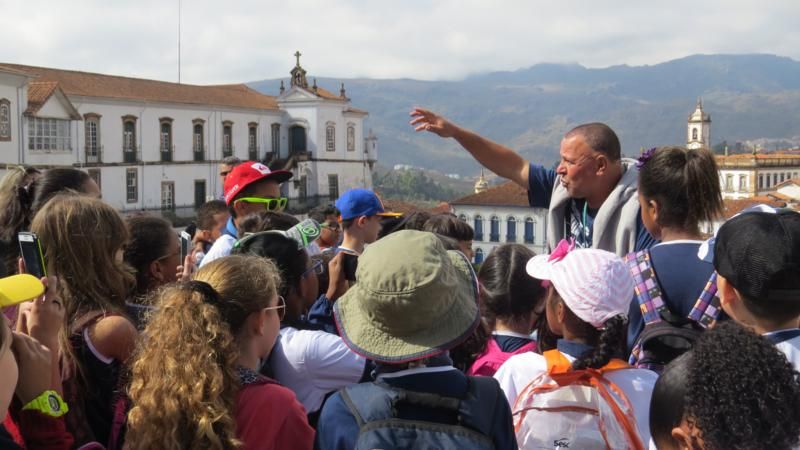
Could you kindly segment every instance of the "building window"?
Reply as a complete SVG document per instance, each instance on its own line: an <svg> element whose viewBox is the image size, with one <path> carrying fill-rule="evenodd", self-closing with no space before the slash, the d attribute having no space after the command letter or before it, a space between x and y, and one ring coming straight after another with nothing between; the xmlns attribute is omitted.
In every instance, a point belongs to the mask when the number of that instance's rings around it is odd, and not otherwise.
<svg viewBox="0 0 800 450"><path fill-rule="evenodd" d="M733 175L727 174L725 180L725 191L728 192L732 192L733 190Z"/></svg>
<svg viewBox="0 0 800 450"><path fill-rule="evenodd" d="M232 130L233 122L227 121L223 123L223 136L222 147L223 157L232 156L234 149L232 143Z"/></svg>
<svg viewBox="0 0 800 450"><path fill-rule="evenodd" d="M298 196L301 201L305 201L307 198L307 176L304 175L300 177L299 181L298 192Z"/></svg>
<svg viewBox="0 0 800 450"><path fill-rule="evenodd" d="M479 248L478 247L475 251L474 262L476 264L480 264L483 262L484 256L483 250Z"/></svg>
<svg viewBox="0 0 800 450"><path fill-rule="evenodd" d="M483 241L483 220L481 216L477 215L474 219L474 241Z"/></svg>
<svg viewBox="0 0 800 450"><path fill-rule="evenodd" d="M739 178L739 191L744 192L742 191L746 191L747 185L746 180L746 176L744 175L740 175Z"/></svg>
<svg viewBox="0 0 800 450"><path fill-rule="evenodd" d="M338 174L329 174L328 177L329 195L329 199L332 201L338 199L339 195L339 189Z"/></svg>
<svg viewBox="0 0 800 450"><path fill-rule="evenodd" d="M779 183L781 183L785 181L785 174L783 173L781 173L779 179Z"/></svg>
<svg viewBox="0 0 800 450"><path fill-rule="evenodd" d="M174 186L174 182L167 181L161 183L161 208L164 210L175 210Z"/></svg>
<svg viewBox="0 0 800 450"><path fill-rule="evenodd" d="M194 204L196 210L198 208L205 203L206 199L206 182L205 178L200 180L194 180Z"/></svg>
<svg viewBox="0 0 800 450"><path fill-rule="evenodd" d="M204 127L204 119L193 119L192 136L192 143L193 161L204 161L205 159Z"/></svg>
<svg viewBox="0 0 800 450"><path fill-rule="evenodd" d="M172 152L173 148L172 143L172 119L168 118L160 118L160 146L161 162L172 162Z"/></svg>
<svg viewBox="0 0 800 450"><path fill-rule="evenodd" d="M100 116L96 114L91 113L84 116L85 126L85 143L86 163L96 163L101 162L100 129Z"/></svg>
<svg viewBox="0 0 800 450"><path fill-rule="evenodd" d="M355 126L351 124L349 124L347 128L347 151L355 151Z"/></svg>
<svg viewBox="0 0 800 450"><path fill-rule="evenodd" d="M326 149L329 153L335 151L335 125L329 122L326 127Z"/></svg>
<svg viewBox="0 0 800 450"><path fill-rule="evenodd" d="M123 119L123 162L137 162L136 135L136 118L132 116L125 116Z"/></svg>
<svg viewBox="0 0 800 450"><path fill-rule="evenodd" d="M71 129L69 120L40 118L36 117L31 117L29 123L29 139L28 146L29 150L42 150L49 151L53 150L60 151L69 151L72 149L71 144Z"/></svg>
<svg viewBox="0 0 800 450"><path fill-rule="evenodd" d="M306 132L305 128L299 125L295 125L290 128L289 139L290 137L289 147L290 145L290 153L293 154L306 152Z"/></svg>
<svg viewBox="0 0 800 450"><path fill-rule="evenodd" d="M138 169L135 168L131 169L126 169L126 203L136 203L138 200Z"/></svg>
<svg viewBox="0 0 800 450"><path fill-rule="evenodd" d="M764 176L765 175L761 174L759 176L758 188L761 189L765 188L764 187Z"/></svg>
<svg viewBox="0 0 800 450"><path fill-rule="evenodd" d="M490 242L499 242L499 220L496 216L492 216L490 220Z"/></svg>
<svg viewBox="0 0 800 450"><path fill-rule="evenodd" d="M10 101L4 98L0 100L0 141L11 141L11 114Z"/></svg>
<svg viewBox="0 0 800 450"><path fill-rule="evenodd" d="M778 184L778 177L777 173L773 173L772 179L772 183L771 186Z"/></svg>
<svg viewBox="0 0 800 450"><path fill-rule="evenodd" d="M524 236L524 242L528 244L534 244L534 230L535 224L532 218L529 217L525 219Z"/></svg>
<svg viewBox="0 0 800 450"><path fill-rule="evenodd" d="M516 219L513 217L509 217L507 220L507 242L516 242Z"/></svg>
<svg viewBox="0 0 800 450"><path fill-rule="evenodd" d="M271 150L276 156L279 155L280 139L280 124L274 122L271 126Z"/></svg>
<svg viewBox="0 0 800 450"><path fill-rule="evenodd" d="M248 159L254 161L259 159L258 155L257 140L257 123L250 123L248 127Z"/></svg>
<svg viewBox="0 0 800 450"><path fill-rule="evenodd" d="M97 184L98 188L102 191L102 187L101 172L99 169L89 169L88 172L89 177Z"/></svg>
<svg viewBox="0 0 800 450"><path fill-rule="evenodd" d="M693 128L692 131L692 140L697 140L698 138L698 132L697 128Z"/></svg>

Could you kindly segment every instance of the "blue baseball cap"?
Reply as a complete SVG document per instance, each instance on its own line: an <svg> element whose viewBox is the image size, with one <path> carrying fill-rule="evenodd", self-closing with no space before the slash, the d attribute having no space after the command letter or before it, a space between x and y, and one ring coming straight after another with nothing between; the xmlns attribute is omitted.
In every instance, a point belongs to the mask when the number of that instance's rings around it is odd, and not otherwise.
<svg viewBox="0 0 800 450"><path fill-rule="evenodd" d="M347 191L338 198L335 203L336 208L340 211L342 220L348 220L363 216L381 216L396 217L402 214L397 213L386 212L378 196L371 190L360 188L356 188Z"/></svg>

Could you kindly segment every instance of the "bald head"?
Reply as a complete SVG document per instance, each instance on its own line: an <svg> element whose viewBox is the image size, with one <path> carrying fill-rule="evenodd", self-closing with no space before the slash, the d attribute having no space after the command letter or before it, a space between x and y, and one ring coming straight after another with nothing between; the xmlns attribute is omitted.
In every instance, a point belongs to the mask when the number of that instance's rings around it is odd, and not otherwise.
<svg viewBox="0 0 800 450"><path fill-rule="evenodd" d="M596 122L594 123L582 124L569 131L564 137L564 139L581 136L586 144L593 150L602 153L611 161L619 161L621 154L621 148L619 140L615 132L606 124Z"/></svg>

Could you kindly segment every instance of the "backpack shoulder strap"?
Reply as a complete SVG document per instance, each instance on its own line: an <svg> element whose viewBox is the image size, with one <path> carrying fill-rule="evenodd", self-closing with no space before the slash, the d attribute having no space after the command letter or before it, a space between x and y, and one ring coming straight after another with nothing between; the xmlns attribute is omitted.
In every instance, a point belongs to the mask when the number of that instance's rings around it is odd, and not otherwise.
<svg viewBox="0 0 800 450"><path fill-rule="evenodd" d="M715 323L719 315L721 309L721 305L717 290L717 272L713 271L703 289L700 296L689 314L689 318L699 324L701 327L706 328Z"/></svg>
<svg viewBox="0 0 800 450"><path fill-rule="evenodd" d="M629 269L634 279L634 289L636 296L645 324L655 323L661 321L663 316L669 317L671 313L664 302L662 292L658 282L652 262L650 253L648 249L644 249L637 252L629 253L625 257Z"/></svg>
<svg viewBox="0 0 800 450"><path fill-rule="evenodd" d="M392 416L392 405L397 395L397 391L385 387L379 384L372 382L353 385L339 391L343 401L348 409L353 415L360 428L367 423L377 420L387 419Z"/></svg>
<svg viewBox="0 0 800 450"><path fill-rule="evenodd" d="M571 363L559 350L554 349L543 352L546 361L548 373L553 374L570 372L571 368Z"/></svg>
<svg viewBox="0 0 800 450"><path fill-rule="evenodd" d="M512 352L510 352L511 355L515 355L532 351L535 351L537 347L536 341L532 341L525 344L516 350Z"/></svg>

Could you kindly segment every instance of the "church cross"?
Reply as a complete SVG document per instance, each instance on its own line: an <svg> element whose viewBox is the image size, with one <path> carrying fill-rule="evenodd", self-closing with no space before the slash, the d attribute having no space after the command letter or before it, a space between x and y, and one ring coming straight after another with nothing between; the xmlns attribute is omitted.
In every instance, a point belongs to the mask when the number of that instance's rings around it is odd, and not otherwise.
<svg viewBox="0 0 800 450"><path fill-rule="evenodd" d="M296 57L297 61L297 66L300 66L299 59L302 54L298 51L295 51L297 52L293 55Z"/></svg>

